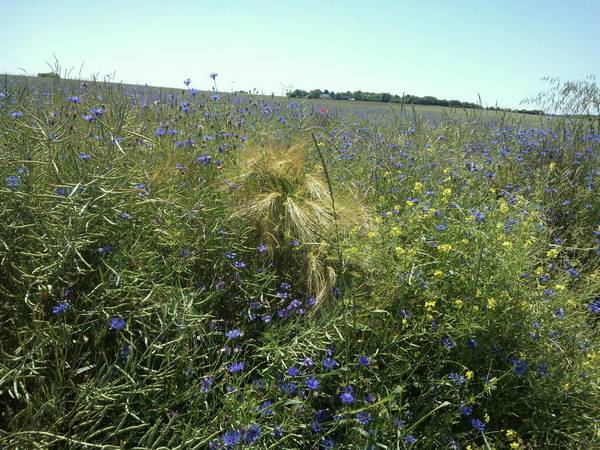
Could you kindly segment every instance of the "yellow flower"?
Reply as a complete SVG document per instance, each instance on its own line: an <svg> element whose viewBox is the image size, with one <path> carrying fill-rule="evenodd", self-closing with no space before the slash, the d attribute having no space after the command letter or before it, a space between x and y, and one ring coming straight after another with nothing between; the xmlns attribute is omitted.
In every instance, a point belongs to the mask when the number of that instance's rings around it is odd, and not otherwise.
<svg viewBox="0 0 600 450"><path fill-rule="evenodd" d="M442 193L442 196L445 197L450 197L452 194L452 190L449 188L445 188Z"/></svg>
<svg viewBox="0 0 600 450"><path fill-rule="evenodd" d="M499 210L504 213L508 211L509 209L507 202L503 199L501 199L499 203L500 203Z"/></svg>
<svg viewBox="0 0 600 450"><path fill-rule="evenodd" d="M565 290L567 288L564 285L560 284L556 284L555 288L557 291L561 291L561 292Z"/></svg>
<svg viewBox="0 0 600 450"><path fill-rule="evenodd" d="M405 204L406 204L407 207L411 207L414 206L415 203L410 200L406 200Z"/></svg>
<svg viewBox="0 0 600 450"><path fill-rule="evenodd" d="M427 310L431 310L435 307L436 303L436 301L435 300L425 301L425 307Z"/></svg>
<svg viewBox="0 0 600 450"><path fill-rule="evenodd" d="M497 303L495 299L493 298L489 298L487 301L487 307L490 309L494 309L497 305Z"/></svg>
<svg viewBox="0 0 600 450"><path fill-rule="evenodd" d="M421 191L423 187L423 184L422 183L417 181L414 186L414 190L417 191Z"/></svg>
<svg viewBox="0 0 600 450"><path fill-rule="evenodd" d="M392 227L389 234L393 237L396 237L400 235L401 233L400 228L397 226L393 226L395 227Z"/></svg>
<svg viewBox="0 0 600 450"><path fill-rule="evenodd" d="M437 278L443 277L443 272L440 270L436 270L433 274L434 277L439 277Z"/></svg>
<svg viewBox="0 0 600 450"><path fill-rule="evenodd" d="M442 244L438 246L438 248L441 252L445 253L449 253L452 249L452 245L450 244Z"/></svg>
<svg viewBox="0 0 600 450"><path fill-rule="evenodd" d="M454 301L455 306L460 309L463 305L463 301L459 298Z"/></svg>
<svg viewBox="0 0 600 450"><path fill-rule="evenodd" d="M468 371L467 371L465 375L467 380L471 381L472 380L474 376L474 372L470 370Z"/></svg>
<svg viewBox="0 0 600 450"><path fill-rule="evenodd" d="M403 247L399 246L397 246L396 245L395 250L397 256L403 255L406 251Z"/></svg>
<svg viewBox="0 0 600 450"><path fill-rule="evenodd" d="M516 439L517 437L517 433L515 430L509 429L507 430L506 431L506 436L509 441L512 441Z"/></svg>
<svg viewBox="0 0 600 450"><path fill-rule="evenodd" d="M507 249L513 248L512 247L512 242L508 241L504 241L502 244L503 247Z"/></svg>
<svg viewBox="0 0 600 450"><path fill-rule="evenodd" d="M555 248L554 248L550 250L549 250L546 255L548 258L552 259L557 257L559 253L559 250Z"/></svg>
<svg viewBox="0 0 600 450"><path fill-rule="evenodd" d="M368 239L369 238L373 238L377 236L377 233L373 231L369 232L367 234Z"/></svg>
<svg viewBox="0 0 600 450"><path fill-rule="evenodd" d="M550 163L549 166L549 170L552 171L556 168L556 164L554 161Z"/></svg>
<svg viewBox="0 0 600 450"><path fill-rule="evenodd" d="M521 444L518 442L511 442L510 444L510 448L513 449L519 449L521 448Z"/></svg>
<svg viewBox="0 0 600 450"><path fill-rule="evenodd" d="M484 416L484 421L487 423L489 423L490 419L489 415L486 413Z"/></svg>

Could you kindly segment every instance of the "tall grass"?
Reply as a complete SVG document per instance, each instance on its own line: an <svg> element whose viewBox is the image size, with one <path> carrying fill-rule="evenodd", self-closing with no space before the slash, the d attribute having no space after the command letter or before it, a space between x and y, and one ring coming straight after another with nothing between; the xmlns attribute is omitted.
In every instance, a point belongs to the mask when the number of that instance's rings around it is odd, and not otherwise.
<svg viewBox="0 0 600 450"><path fill-rule="evenodd" d="M433 124L415 111L381 119L377 114L213 93L172 93L93 82L82 85L61 78L48 91L10 84L0 100L0 448L202 449L209 448L594 448L600 445L598 323L600 204L597 191L600 136L585 126L555 119L552 128L521 128L506 116L493 125L481 117L451 115Z"/></svg>

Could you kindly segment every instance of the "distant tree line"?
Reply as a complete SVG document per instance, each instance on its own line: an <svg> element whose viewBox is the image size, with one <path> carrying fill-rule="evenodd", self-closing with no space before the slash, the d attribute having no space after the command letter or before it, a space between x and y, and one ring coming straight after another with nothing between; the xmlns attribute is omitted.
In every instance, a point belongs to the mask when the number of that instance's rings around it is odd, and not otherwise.
<svg viewBox="0 0 600 450"><path fill-rule="evenodd" d="M328 99L355 101L366 101L386 103L401 103L419 105L427 105L474 109L485 109L501 111L510 111L528 114L544 115L544 112L540 110L528 110L524 109L514 110L506 108L492 107L484 107L478 104L456 100L452 100L438 99L432 96L428 96L420 97L412 95L406 95L400 96L387 93L378 93L358 91L335 92L333 91L316 89L309 91L298 89L285 93L289 98Z"/></svg>

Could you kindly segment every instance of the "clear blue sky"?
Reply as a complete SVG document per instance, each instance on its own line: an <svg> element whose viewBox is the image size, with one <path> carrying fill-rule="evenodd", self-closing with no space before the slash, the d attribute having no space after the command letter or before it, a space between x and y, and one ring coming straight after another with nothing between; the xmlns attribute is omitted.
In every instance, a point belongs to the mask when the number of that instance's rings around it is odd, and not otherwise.
<svg viewBox="0 0 600 450"><path fill-rule="evenodd" d="M190 76L194 87L205 90L211 86L209 72L217 72L219 90L250 89L279 94L286 88L381 91L477 101L477 93L481 94L484 104L515 107L522 98L534 94L545 86L539 79L547 75L579 80L590 74L600 75L600 0L435 0L405 1L361 0L246 1L240 0L195 1L87 0L3 0L0 5L2 24L0 28L0 72L18 73L20 67L31 73L47 70L46 61L52 61L55 53L63 67L73 68L76 75L83 62L82 76L115 74L118 81L180 87L182 80Z"/></svg>

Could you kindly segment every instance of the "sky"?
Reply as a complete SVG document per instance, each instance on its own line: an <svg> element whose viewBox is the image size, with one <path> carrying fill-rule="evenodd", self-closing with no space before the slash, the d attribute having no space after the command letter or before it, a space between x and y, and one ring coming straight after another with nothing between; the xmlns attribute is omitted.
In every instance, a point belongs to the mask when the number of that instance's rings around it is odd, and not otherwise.
<svg viewBox="0 0 600 450"><path fill-rule="evenodd" d="M63 69L71 69L71 76L96 77L114 76L115 81L182 88L184 79L191 78L193 87L203 90L212 88L211 72L218 72L217 87L221 91L257 89L260 93L280 95L288 89L327 89L336 91L357 90L397 94L432 95L441 98L477 102L479 94L485 106L519 107L520 101L548 87L540 78L550 75L567 79L582 79L589 75L600 77L600 0L410 0L321 0L281 1L223 0L213 1L193 0L87 0L0 0L3 22L0 31L0 73L37 73L47 70L55 55Z"/></svg>

